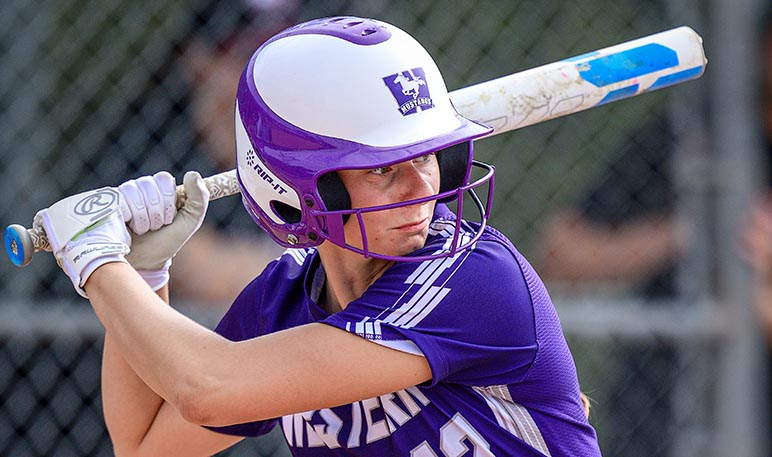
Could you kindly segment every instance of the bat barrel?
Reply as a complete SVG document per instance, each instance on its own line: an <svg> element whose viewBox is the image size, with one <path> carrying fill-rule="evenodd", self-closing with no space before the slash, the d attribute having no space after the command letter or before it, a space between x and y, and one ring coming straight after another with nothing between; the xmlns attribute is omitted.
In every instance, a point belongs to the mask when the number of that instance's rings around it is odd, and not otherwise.
<svg viewBox="0 0 772 457"><path fill-rule="evenodd" d="M707 62L701 37L691 28L683 26L659 33L481 83L451 92L450 97L457 110L464 116L490 126L494 129L490 136L532 125L698 78L703 74Z"/></svg>

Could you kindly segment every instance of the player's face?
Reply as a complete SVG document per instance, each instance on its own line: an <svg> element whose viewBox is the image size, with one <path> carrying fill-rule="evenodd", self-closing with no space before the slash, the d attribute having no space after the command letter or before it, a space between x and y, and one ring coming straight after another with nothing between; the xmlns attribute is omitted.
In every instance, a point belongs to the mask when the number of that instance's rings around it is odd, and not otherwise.
<svg viewBox="0 0 772 457"><path fill-rule="evenodd" d="M352 208L362 208L390 204L435 195L439 192L440 184L439 166L435 154L429 154L415 159L390 166L366 170L340 170L339 175L350 195ZM436 202L432 200L428 202L381 211L376 211L362 214L370 251L387 255L406 255L424 245ZM346 241L362 249L361 232L357 218L352 216L345 226Z"/></svg>

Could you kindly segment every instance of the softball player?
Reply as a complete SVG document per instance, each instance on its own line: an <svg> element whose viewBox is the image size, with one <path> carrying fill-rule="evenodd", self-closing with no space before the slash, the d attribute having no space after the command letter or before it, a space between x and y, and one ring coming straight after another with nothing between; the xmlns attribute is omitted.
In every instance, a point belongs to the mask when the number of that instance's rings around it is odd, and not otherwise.
<svg viewBox="0 0 772 457"><path fill-rule="evenodd" d="M283 31L259 47L242 74L236 101L237 170L245 208L260 227L287 250L242 291L213 333L165 305L171 258L200 226L208 205L208 192L197 172L185 174L186 204L176 212L173 177L164 172L62 200L37 214L34 224L45 228L57 259L79 293L88 298L106 329L102 379L105 417L117 454L156 455L209 455L280 424L293 455L462 456L599 456L597 439L583 409L575 367L550 298L535 271L503 235L486 225L493 188L493 167L473 161L473 141L491 130L459 116L451 105L440 72L427 52L410 36L394 26L369 19L342 17L311 21ZM461 219L464 205L477 211L476 221Z"/></svg>

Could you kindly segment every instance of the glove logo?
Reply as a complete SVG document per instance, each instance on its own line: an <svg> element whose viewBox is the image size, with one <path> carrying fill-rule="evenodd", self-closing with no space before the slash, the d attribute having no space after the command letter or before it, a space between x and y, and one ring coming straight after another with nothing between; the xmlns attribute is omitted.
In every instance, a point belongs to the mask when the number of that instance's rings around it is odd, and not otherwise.
<svg viewBox="0 0 772 457"><path fill-rule="evenodd" d="M107 188L98 190L86 196L76 203L73 210L76 215L83 216L93 216L90 220L96 220L110 213L118 199L118 195L115 190Z"/></svg>
<svg viewBox="0 0 772 457"><path fill-rule="evenodd" d="M400 113L404 116L422 111L434 107L425 78L424 70L420 67L404 71L383 78L384 82L391 92L398 104Z"/></svg>

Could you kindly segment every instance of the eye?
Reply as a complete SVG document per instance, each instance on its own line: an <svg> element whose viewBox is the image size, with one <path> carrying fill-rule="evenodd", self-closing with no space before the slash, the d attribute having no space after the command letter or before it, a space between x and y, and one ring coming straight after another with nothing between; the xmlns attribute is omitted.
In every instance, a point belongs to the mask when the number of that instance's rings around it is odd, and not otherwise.
<svg viewBox="0 0 772 457"><path fill-rule="evenodd" d="M391 167L380 167L378 168L372 169L368 172L376 175L383 175L387 173L391 170Z"/></svg>
<svg viewBox="0 0 772 457"><path fill-rule="evenodd" d="M432 156L434 156L434 153L430 153L421 156L415 159L414 160L415 163L425 163L431 160Z"/></svg>

